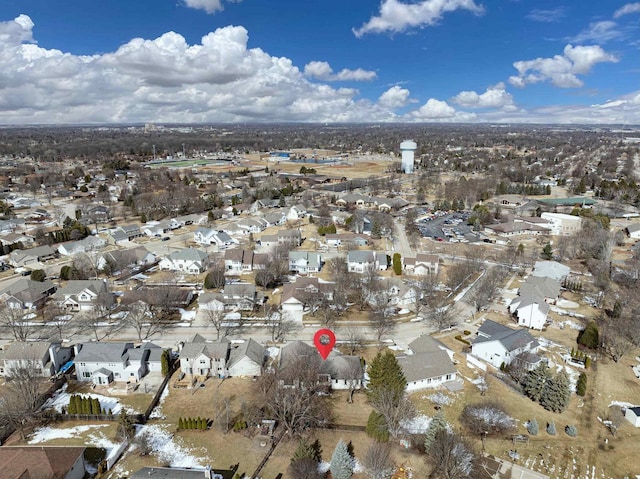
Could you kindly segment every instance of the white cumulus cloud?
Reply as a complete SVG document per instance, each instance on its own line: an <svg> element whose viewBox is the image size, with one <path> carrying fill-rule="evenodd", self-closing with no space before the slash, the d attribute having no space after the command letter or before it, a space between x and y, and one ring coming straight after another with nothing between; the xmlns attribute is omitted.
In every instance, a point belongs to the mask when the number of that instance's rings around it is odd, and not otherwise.
<svg viewBox="0 0 640 479"><path fill-rule="evenodd" d="M565 47L562 55L556 55L551 58L539 58L532 60L514 62L513 66L518 70L518 74L509 78L510 83L517 87L523 87L528 84L550 81L556 86L564 88L573 88L580 87L584 84L576 75L586 75L596 63L615 63L619 59L614 55L606 52L599 46L573 46L569 44Z"/></svg>
<svg viewBox="0 0 640 479"><path fill-rule="evenodd" d="M417 110L411 112L411 116L417 119L429 120L440 119L450 119L456 114L455 108L451 107L447 102L431 98L422 106Z"/></svg>
<svg viewBox="0 0 640 479"><path fill-rule="evenodd" d="M512 107L514 102L511 94L506 91L504 83L500 83L496 85L488 87L484 93L479 94L474 91L462 91L451 100L456 104L466 108L499 108Z"/></svg>
<svg viewBox="0 0 640 479"><path fill-rule="evenodd" d="M382 107L391 109L403 107L408 103L410 94L409 90L396 85L390 88L382 94L379 98L377 103Z"/></svg>
<svg viewBox="0 0 640 479"><path fill-rule="evenodd" d="M184 2L187 7L200 10L204 10L206 13L211 14L223 10L224 6L222 0L184 0ZM231 0L236 3L242 0Z"/></svg>
<svg viewBox="0 0 640 479"><path fill-rule="evenodd" d="M632 3L626 4L622 7L618 9L614 12L614 18L618 18L627 14L640 13L640 2L635 2L637 3Z"/></svg>
<svg viewBox="0 0 640 479"><path fill-rule="evenodd" d="M343 69L337 73L334 72L328 62L320 61L313 61L304 66L304 72L305 76L325 81L370 81L376 78L377 74L373 71L368 71L361 68L358 68L354 70L348 69Z"/></svg>
<svg viewBox="0 0 640 479"><path fill-rule="evenodd" d="M444 14L458 10L466 10L476 14L481 14L485 11L482 6L477 4L472 0L423 0L412 3L404 3L398 0L382 0L379 15L373 17L359 28L352 31L358 37L368 33L401 32L411 28L431 26L440 21Z"/></svg>

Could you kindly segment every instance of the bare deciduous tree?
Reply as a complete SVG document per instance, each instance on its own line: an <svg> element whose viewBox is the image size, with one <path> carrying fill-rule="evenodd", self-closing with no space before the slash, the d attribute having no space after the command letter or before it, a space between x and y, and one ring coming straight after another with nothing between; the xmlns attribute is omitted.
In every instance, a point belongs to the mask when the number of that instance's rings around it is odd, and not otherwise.
<svg viewBox="0 0 640 479"><path fill-rule="evenodd" d="M122 325L131 327L135 330L139 341L149 338L155 334L164 332L168 325L155 316L152 312L149 304L143 301L137 301L130 304L126 307L127 314Z"/></svg>
<svg viewBox="0 0 640 479"><path fill-rule="evenodd" d="M372 406L381 414L384 416L386 427L392 437L397 438L404 432L403 424L408 421L414 418L416 414L415 408L410 400L405 397L398 398L397 392L391 389L381 389L371 401Z"/></svg>
<svg viewBox="0 0 640 479"><path fill-rule="evenodd" d="M24 311L18 308L12 308L9 304L0 305L0 330L11 336L17 341L25 341L30 338L34 332L35 326L32 320L26 319L24 317Z"/></svg>
<svg viewBox="0 0 640 479"><path fill-rule="evenodd" d="M472 446L460 436L445 429L437 431L435 438L427 452L427 460L432 466L435 477L439 477L445 479L463 479L473 477L475 459L476 459Z"/></svg>
<svg viewBox="0 0 640 479"><path fill-rule="evenodd" d="M7 391L2 401L0 401L0 424L13 428L19 431L23 440L25 439L25 428L39 419L39 409L41 405L41 399L40 388L42 381L37 366L37 362L33 359L26 359L17 366L9 369L7 379Z"/></svg>
<svg viewBox="0 0 640 479"><path fill-rule="evenodd" d="M389 479L392 475L395 468L390 453L390 445L387 443L373 442L367 449L361 459L362 465L367 476L371 479Z"/></svg>
<svg viewBox="0 0 640 479"><path fill-rule="evenodd" d="M350 327L340 332L340 338L343 343L348 349L350 355L354 355L358 351L364 347L365 342L365 338L360 328L354 327Z"/></svg>

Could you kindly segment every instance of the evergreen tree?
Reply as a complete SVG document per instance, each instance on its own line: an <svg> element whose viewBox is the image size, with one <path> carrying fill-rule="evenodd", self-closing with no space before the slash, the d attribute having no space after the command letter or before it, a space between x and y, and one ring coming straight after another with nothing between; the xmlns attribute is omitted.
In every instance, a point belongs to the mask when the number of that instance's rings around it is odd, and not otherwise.
<svg viewBox="0 0 640 479"><path fill-rule="evenodd" d="M178 430L180 430L184 429L184 423L182 417L180 417L178 421Z"/></svg>
<svg viewBox="0 0 640 479"><path fill-rule="evenodd" d="M548 434L553 436L556 435L556 429L555 424L552 420L550 423L548 423L546 430Z"/></svg>
<svg viewBox="0 0 640 479"><path fill-rule="evenodd" d="M586 392L587 382L587 377L585 373L580 373L580 374L577 381L576 390L576 394L580 396L585 396Z"/></svg>
<svg viewBox="0 0 640 479"><path fill-rule="evenodd" d="M425 451L428 453L435 441L439 431L446 430L447 424L442 411L439 411L433 418L430 423L425 433L424 446L425 444Z"/></svg>
<svg viewBox="0 0 640 479"><path fill-rule="evenodd" d="M528 432L532 435L537 435L539 431L539 427L536 419L534 418L528 422L527 427Z"/></svg>
<svg viewBox="0 0 640 479"><path fill-rule="evenodd" d="M76 408L75 403L76 405L75 396L76 395L72 395L70 398L68 407L67 408L67 413L70 414L76 414Z"/></svg>
<svg viewBox="0 0 640 479"><path fill-rule="evenodd" d="M128 414L122 409L119 416L117 434L120 439L131 439L135 434L135 426Z"/></svg>
<svg viewBox="0 0 640 479"><path fill-rule="evenodd" d="M546 383L539 403L546 409L555 412L561 412L565 410L569 403L571 391L569 378L566 371L562 370L556 375L549 379Z"/></svg>
<svg viewBox="0 0 640 479"><path fill-rule="evenodd" d="M578 339L578 343L590 349L597 349L599 342L599 331L597 325L595 321L591 321L583 331L579 334Z"/></svg>
<svg viewBox="0 0 640 479"><path fill-rule="evenodd" d="M369 381L367 395L371 401L375 401L379 396L383 390L390 390L394 392L394 397L398 403L404 395L406 387L406 380L401 367L397 360L391 351L386 351L383 355L380 351L371 362L368 369Z"/></svg>
<svg viewBox="0 0 640 479"><path fill-rule="evenodd" d="M100 404L98 399L96 398L92 398L91 401L91 414L100 414Z"/></svg>
<svg viewBox="0 0 640 479"><path fill-rule="evenodd" d="M354 463L352 458L348 451L346 443L341 438L337 444L332 456L330 464L330 470L333 479L349 479L353 474Z"/></svg>
<svg viewBox="0 0 640 479"><path fill-rule="evenodd" d="M539 401L542 396L546 384L549 380L551 375L547 364L543 362L533 370L529 371L522 382L522 386L524 394L534 401Z"/></svg>
<svg viewBox="0 0 640 479"><path fill-rule="evenodd" d="M164 350L161 355L161 373L163 377L167 376L169 374L170 370L170 354L169 350Z"/></svg>
<svg viewBox="0 0 640 479"><path fill-rule="evenodd" d="M315 462L319 462L319 443L310 444L307 440L303 438L299 442L297 447L291 460L292 463L304 459L311 459L315 461Z"/></svg>
<svg viewBox="0 0 640 479"><path fill-rule="evenodd" d="M376 411L372 411L369 416L366 427L366 434L372 438L379 442L387 442L389 439L389 434L384 416Z"/></svg>
<svg viewBox="0 0 640 479"><path fill-rule="evenodd" d="M398 253L394 253L392 262L393 266L394 273L397 275L401 275L402 273L402 266L401 255Z"/></svg>
<svg viewBox="0 0 640 479"><path fill-rule="evenodd" d="M87 415L92 413L91 412L91 405L90 398L88 397L82 397L82 413Z"/></svg>

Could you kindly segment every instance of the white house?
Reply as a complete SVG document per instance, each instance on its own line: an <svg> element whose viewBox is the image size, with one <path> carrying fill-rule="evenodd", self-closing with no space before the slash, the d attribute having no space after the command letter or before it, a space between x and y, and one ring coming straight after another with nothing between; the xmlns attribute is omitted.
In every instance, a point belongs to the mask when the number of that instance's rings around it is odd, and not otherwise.
<svg viewBox="0 0 640 479"><path fill-rule="evenodd" d="M111 307L114 302L114 296L109 290L106 282L101 280L70 280L65 286L58 289L53 297L64 309L76 312L93 310L98 303L106 307Z"/></svg>
<svg viewBox="0 0 640 479"><path fill-rule="evenodd" d="M250 339L240 344L234 343L230 345L229 357L227 367L228 376L233 377L256 377L261 376L266 355L266 351L264 347L252 339Z"/></svg>
<svg viewBox="0 0 640 479"><path fill-rule="evenodd" d="M382 271L387 269L387 257L385 253L378 253L373 251L356 250L352 251L349 251L347 255L347 266L349 272L364 273L372 268L378 270Z"/></svg>
<svg viewBox="0 0 640 479"><path fill-rule="evenodd" d="M439 256L434 254L418 253L415 258L408 257L404 259L404 266L407 271L417 276L437 275L439 268Z"/></svg>
<svg viewBox="0 0 640 479"><path fill-rule="evenodd" d="M71 359L72 348L62 347L60 342L40 341L30 341L28 342L13 342L6 345L0 351L0 376L9 376L17 369L27 367L36 371L39 376L46 377L50 377L59 371L61 367Z"/></svg>
<svg viewBox="0 0 640 479"><path fill-rule="evenodd" d="M527 330L521 329L515 330L490 320L485 320L477 332L477 336L472 343L471 348L471 354L476 357L498 368L503 364L508 365L518 358L526 362L525 366L528 368L534 368L542 359L536 354L539 344L530 334Z"/></svg>
<svg viewBox="0 0 640 479"><path fill-rule="evenodd" d="M533 296L518 296L512 300L508 308L510 313L516 318L517 324L531 329L542 330L546 322L550 306L541 298Z"/></svg>
<svg viewBox="0 0 640 479"><path fill-rule="evenodd" d="M100 237L94 236L88 236L85 238L78 241L67 242L59 245L57 250L60 255L65 256L70 256L100 249L106 245L106 241Z"/></svg>
<svg viewBox="0 0 640 479"><path fill-rule="evenodd" d="M267 221L262 218L259 217L255 218L246 218L239 220L236 224L238 228L242 231L246 233L259 233L265 230L269 225Z"/></svg>
<svg viewBox="0 0 640 479"><path fill-rule="evenodd" d="M287 214L286 212L286 217L288 221L295 221L305 217L307 213L306 208L302 205L295 205L288 209Z"/></svg>
<svg viewBox="0 0 640 479"><path fill-rule="evenodd" d="M179 352L181 371L186 375L223 378L227 376L227 372L226 365L229 352L229 342L225 337L217 341L208 341L197 333L190 341L184 343Z"/></svg>
<svg viewBox="0 0 640 479"><path fill-rule="evenodd" d="M625 229L626 234L632 239L640 239L640 223L633 223L628 225Z"/></svg>
<svg viewBox="0 0 640 479"><path fill-rule="evenodd" d="M289 270L302 274L319 272L322 266L322 261L321 256L319 253L307 251L289 251Z"/></svg>
<svg viewBox="0 0 640 479"><path fill-rule="evenodd" d="M192 248L186 248L179 251L174 252L160 261L159 266L160 270L183 272L191 274L199 274L205 272L209 265L209 258L207 252Z"/></svg>
<svg viewBox="0 0 640 479"><path fill-rule="evenodd" d="M580 231L581 227L582 218L579 216L570 215L561 213L557 213L543 212L540 217L545 220L548 220L551 225L551 235L557 235L566 236L574 234Z"/></svg>
<svg viewBox="0 0 640 479"><path fill-rule="evenodd" d="M398 357L398 362L402 368L407 382L407 392L415 391L423 389L433 388L458 381L457 370L453 362L453 351L442 343L429 335L423 335L409 344L409 354Z"/></svg>
<svg viewBox="0 0 640 479"><path fill-rule="evenodd" d="M92 342L75 345L76 350L74 362L76 367L76 374L78 381L92 382L96 385L107 385L114 381L137 382L151 370L160 370L160 356L162 349L151 343L146 343L142 347L134 348L133 343L126 343Z"/></svg>
<svg viewBox="0 0 640 479"><path fill-rule="evenodd" d="M208 246L214 244L221 248L230 246L239 243L225 232L209 228L200 227L194 233L194 241L199 244Z"/></svg>

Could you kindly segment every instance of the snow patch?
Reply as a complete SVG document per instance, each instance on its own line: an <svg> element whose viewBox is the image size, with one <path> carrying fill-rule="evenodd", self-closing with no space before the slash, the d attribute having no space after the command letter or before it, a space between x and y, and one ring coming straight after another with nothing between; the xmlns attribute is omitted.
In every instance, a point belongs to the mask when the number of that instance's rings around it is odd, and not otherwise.
<svg viewBox="0 0 640 479"><path fill-rule="evenodd" d="M408 421L403 421L401 424L406 431L411 434L424 434L427 430L432 420L432 418L425 415L419 415Z"/></svg>
<svg viewBox="0 0 640 479"><path fill-rule="evenodd" d="M51 398L46 401L42 407L43 410L49 409L53 409L57 412L61 413L63 408L68 409L71 394L67 392L67 384L64 384L62 388L55 393ZM112 414L116 415L120 413L122 407L118 398L109 397L93 393L80 393L80 395L84 397L95 398L99 400L101 409L107 411L111 408ZM138 411L126 406L124 408L127 413L132 414L138 413Z"/></svg>
<svg viewBox="0 0 640 479"><path fill-rule="evenodd" d="M186 321L190 322L194 320L196 316L196 311L188 311L181 308L179 310L181 317L181 321L186 322Z"/></svg>
<svg viewBox="0 0 640 479"><path fill-rule="evenodd" d="M153 410L149 416L150 419L166 419L162 412L162 406L169 393L168 383L161 395L157 405Z"/></svg>
<svg viewBox="0 0 640 479"><path fill-rule="evenodd" d="M153 454L160 458L161 460L170 464L170 467L193 468L204 468L200 459L192 455L188 449L178 442L174 436L162 425L146 425L139 427L136 436L140 435L144 435L148 438L148 442Z"/></svg>
<svg viewBox="0 0 640 479"><path fill-rule="evenodd" d="M107 427L107 425L81 425L69 428L59 428L45 427L37 428L31 436L28 442L30 444L37 444L51 441L55 439L65 439L74 438L88 431L99 428Z"/></svg>

